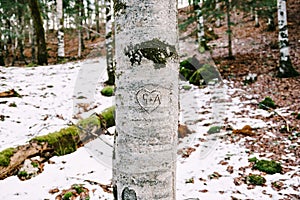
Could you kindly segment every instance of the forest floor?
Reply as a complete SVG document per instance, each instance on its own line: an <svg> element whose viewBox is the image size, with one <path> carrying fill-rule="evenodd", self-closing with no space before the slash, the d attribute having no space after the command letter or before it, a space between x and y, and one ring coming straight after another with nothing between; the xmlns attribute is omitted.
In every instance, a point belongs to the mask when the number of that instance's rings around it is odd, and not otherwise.
<svg viewBox="0 0 300 200"><path fill-rule="evenodd" d="M280 54L277 45L277 32L267 32L265 23L262 19L259 28L254 28L254 22L239 15L233 15L233 20L236 25L233 29L233 51L236 60L223 59L227 56L227 38L225 25L213 30L220 38L209 42L212 48L209 54L222 76L225 84L221 91L223 100L222 107L219 111L212 102L212 96L216 88L205 87L200 88L181 81L181 123L186 124L193 133L179 140L178 152L177 196L179 200L190 199L256 199L300 199L300 131L298 114L300 113L300 77L281 79L274 77ZM73 99L79 95L89 97L75 103L92 108L96 105L96 109L88 110L86 117L94 111L98 112L113 104L113 98L106 98L98 94L106 77L104 59L93 59L85 61L34 68L0 68L3 89L15 89L25 97L21 98L5 98L1 100L0 111L4 117L0 124L0 150L15 144L21 144L37 134L43 134L63 128L78 110L74 110ZM74 184L83 184L87 188L92 199L112 199L112 195L105 186L110 186L111 166L93 158L93 150L87 147L65 156L51 158L49 162L45 164L43 173L26 181L20 181L15 175L0 181L0 199L53 199L65 189L69 189ZM291 59L296 70L300 71L300 39L299 35L300 25L298 20L300 0L295 0L288 3L289 34ZM247 160L254 157L259 159L274 160L282 165L282 173L267 174L254 168L254 163ZM184 48L195 44L195 22L181 34L182 59L193 55L184 55ZM216 134L207 134L208 129L213 126L213 115L216 111L225 114L220 117L224 120L221 132ZM86 89L81 87L84 74L97 74L102 74L100 78L95 76L88 85L93 86L87 94L81 94ZM278 107L267 111L259 108L258 104L269 95ZM250 183L249 178L251 174L261 175L267 180L261 187ZM95 56L104 54L104 43L100 38L97 44L90 44L90 52L96 46ZM249 73L257 74L257 81L250 84L243 84ZM188 18L187 8L180 11L179 21ZM76 46L66 50L70 53L69 57L76 57ZM82 59L94 57L94 53L86 52ZM243 132L242 129L247 124L253 129L249 132ZM75 33L72 41L76 45L76 35ZM187 84L191 89L186 89Z"/></svg>

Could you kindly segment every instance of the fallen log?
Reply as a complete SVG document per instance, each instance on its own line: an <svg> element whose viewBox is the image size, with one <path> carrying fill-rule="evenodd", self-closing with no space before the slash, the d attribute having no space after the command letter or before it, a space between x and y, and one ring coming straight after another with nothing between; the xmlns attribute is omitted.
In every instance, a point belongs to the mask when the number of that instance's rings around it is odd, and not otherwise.
<svg viewBox="0 0 300 200"><path fill-rule="evenodd" d="M82 146L102 134L108 134L107 128L114 126L114 119L113 117L114 107L111 107L104 110L101 114L97 114L93 115L86 119L80 120L75 126L74 124L66 128L60 130L56 132L41 136L36 137L31 139L28 144L22 145L15 148L10 148L3 150L0 154L0 180L17 173L20 167L25 160L37 156L43 157L43 162L47 161L53 156L59 156L67 154L74 152L78 148Z"/></svg>

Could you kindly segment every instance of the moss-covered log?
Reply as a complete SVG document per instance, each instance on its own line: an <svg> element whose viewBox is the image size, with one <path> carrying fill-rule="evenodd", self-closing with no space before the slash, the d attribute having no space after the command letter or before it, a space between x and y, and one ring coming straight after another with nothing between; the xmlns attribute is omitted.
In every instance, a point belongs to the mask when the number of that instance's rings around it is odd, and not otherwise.
<svg viewBox="0 0 300 200"><path fill-rule="evenodd" d="M33 138L29 142L29 144L21 145L15 148L8 148L0 152L0 180L5 178L16 173L21 164L27 159L36 156L42 157L45 161L54 156L59 156L67 154L74 152L78 148L99 136L101 134L106 134L106 129L115 125L114 118L114 107L109 107L100 114L93 115L86 119L81 120L75 125L73 125L55 132Z"/></svg>

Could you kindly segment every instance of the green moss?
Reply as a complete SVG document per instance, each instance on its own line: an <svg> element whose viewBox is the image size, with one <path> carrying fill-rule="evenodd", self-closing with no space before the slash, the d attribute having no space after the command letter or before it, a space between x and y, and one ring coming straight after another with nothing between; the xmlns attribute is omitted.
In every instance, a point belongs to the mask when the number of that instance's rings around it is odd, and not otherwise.
<svg viewBox="0 0 300 200"><path fill-rule="evenodd" d="M259 103L259 108L261 109L268 110L268 108L272 108L275 109L276 107L276 105L274 101L269 97L265 97L265 99Z"/></svg>
<svg viewBox="0 0 300 200"><path fill-rule="evenodd" d="M31 165L36 168L39 166L37 162L31 162Z"/></svg>
<svg viewBox="0 0 300 200"><path fill-rule="evenodd" d="M101 91L101 94L104 96L112 96L114 93L114 87L112 86L108 86L104 87Z"/></svg>
<svg viewBox="0 0 300 200"><path fill-rule="evenodd" d="M35 63L32 62L27 65L25 66L28 67L35 67L39 66Z"/></svg>
<svg viewBox="0 0 300 200"><path fill-rule="evenodd" d="M73 195L74 194L70 191L64 194L62 199L65 200L70 200L70 199Z"/></svg>
<svg viewBox="0 0 300 200"><path fill-rule="evenodd" d="M298 113L296 119L300 119L300 113Z"/></svg>
<svg viewBox="0 0 300 200"><path fill-rule="evenodd" d="M74 152L77 148L77 144L79 140L79 129L75 126L71 126L62 130L42 136L38 136L30 140L31 142L46 143L52 147L54 148L54 155L59 155L57 156L68 154Z"/></svg>
<svg viewBox="0 0 300 200"><path fill-rule="evenodd" d="M84 193L83 186L82 185L76 184L72 186L72 189L75 189L78 194L82 193L83 191Z"/></svg>
<svg viewBox="0 0 300 200"><path fill-rule="evenodd" d="M273 160L270 161L266 160L259 160L254 164L253 169L258 169L260 171L268 173L266 174L271 174L280 173L282 170L281 164L276 162Z"/></svg>
<svg viewBox="0 0 300 200"><path fill-rule="evenodd" d="M266 179L263 177L259 175L249 174L251 175L247 176L247 182L248 184L259 185L264 185L266 183Z"/></svg>
<svg viewBox="0 0 300 200"><path fill-rule="evenodd" d="M192 87L189 85L184 85L183 84L182 89L186 90L190 90Z"/></svg>
<svg viewBox="0 0 300 200"><path fill-rule="evenodd" d="M25 171L19 171L18 173L18 177L27 177L28 175L29 174Z"/></svg>
<svg viewBox="0 0 300 200"><path fill-rule="evenodd" d="M10 158L12 157L15 152L15 148L8 148L0 152L0 166L6 167L8 166L10 162Z"/></svg>
<svg viewBox="0 0 300 200"><path fill-rule="evenodd" d="M209 134L219 133L221 129L221 127L219 126L214 126L210 128L207 132Z"/></svg>
<svg viewBox="0 0 300 200"><path fill-rule="evenodd" d="M258 159L255 157L251 158L249 158L248 161L251 162L257 162Z"/></svg>
<svg viewBox="0 0 300 200"><path fill-rule="evenodd" d="M100 126L100 122L98 117L94 115L91 116L85 119L81 120L78 122L78 126L80 126L80 127L85 129L91 126Z"/></svg>
<svg viewBox="0 0 300 200"><path fill-rule="evenodd" d="M108 128L114 126L115 126L115 120L114 116L115 110L115 106L112 106L104 110L101 114L106 122L106 127Z"/></svg>

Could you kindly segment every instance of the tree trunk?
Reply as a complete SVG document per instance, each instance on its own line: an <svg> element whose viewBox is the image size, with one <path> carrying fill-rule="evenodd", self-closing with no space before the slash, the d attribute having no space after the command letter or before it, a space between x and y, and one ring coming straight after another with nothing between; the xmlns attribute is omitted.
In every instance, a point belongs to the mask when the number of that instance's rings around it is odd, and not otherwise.
<svg viewBox="0 0 300 200"><path fill-rule="evenodd" d="M101 1L100 10L100 16L101 14L100 19L100 23L104 23L103 24L105 23L106 9L106 5L105 1L107 0L99 0Z"/></svg>
<svg viewBox="0 0 300 200"><path fill-rule="evenodd" d="M269 31L273 31L277 28L275 28L274 15L274 10L272 6L268 6L268 17L267 30Z"/></svg>
<svg viewBox="0 0 300 200"><path fill-rule="evenodd" d="M29 37L30 39L29 38L29 42L31 45L31 62L34 63L36 62L36 57L35 52L36 54L35 45L35 31L34 31L32 19L31 18L29 22L30 24L31 29L30 27Z"/></svg>
<svg viewBox="0 0 300 200"><path fill-rule="evenodd" d="M5 66L5 61L3 52L4 48L4 42L2 42L2 36L0 32L0 66Z"/></svg>
<svg viewBox="0 0 300 200"><path fill-rule="evenodd" d="M226 8L227 22L227 26L228 42L228 59L232 59L234 58L232 52L232 35L231 24L230 15L231 17L230 13L231 7L229 0L225 0Z"/></svg>
<svg viewBox="0 0 300 200"><path fill-rule="evenodd" d="M78 57L80 58L82 55L82 51L83 51L85 47L84 46L83 36L82 29L83 21L82 23L84 16L84 7L83 0L77 0L76 2L77 6L76 4L77 10L77 21L78 37Z"/></svg>
<svg viewBox="0 0 300 200"><path fill-rule="evenodd" d="M107 67L108 79L105 83L109 85L114 85L115 81L115 73L114 58L114 54L113 49L114 51L113 44L114 38L112 30L113 28L113 22L112 2L113 4L112 0L106 0L106 36L105 40L106 46L106 59Z"/></svg>
<svg viewBox="0 0 300 200"><path fill-rule="evenodd" d="M207 46L205 37L204 22L203 13L202 15L203 0L200 0L198 6L196 10L197 14L198 24L198 32L197 34L198 38L199 52L205 52L203 51L208 50L208 46Z"/></svg>
<svg viewBox="0 0 300 200"><path fill-rule="evenodd" d="M287 20L286 0L277 0L278 14L279 37L280 59L277 76L282 78L293 77L298 76L299 74L293 67L291 61L289 53L288 31L287 22Z"/></svg>
<svg viewBox="0 0 300 200"><path fill-rule="evenodd" d="M260 26L259 22L259 18L257 9L256 8L254 12L255 16L255 27L259 27Z"/></svg>
<svg viewBox="0 0 300 200"><path fill-rule="evenodd" d="M64 42L64 22L63 5L63 0L57 0L57 9L58 27L58 33L57 37L58 41L58 61L64 58L65 57Z"/></svg>
<svg viewBox="0 0 300 200"><path fill-rule="evenodd" d="M218 15L216 21L216 27L221 27L222 26L220 12L221 14L221 6L222 0L220 3L220 0L216 0L216 8Z"/></svg>
<svg viewBox="0 0 300 200"><path fill-rule="evenodd" d="M135 200L139 199L150 200L176 200L176 156L178 113L178 57L177 0L164 1L150 0L146 1L140 0L132 1L115 1L116 59L117 63L116 74L116 125L115 142L113 156L113 178L114 198L121 200Z"/></svg>
<svg viewBox="0 0 300 200"><path fill-rule="evenodd" d="M43 22L41 16L40 10L38 4L38 0L28 0L29 5L31 12L32 17L34 25L36 37L36 39L38 50L38 56L37 54L38 63L39 65L43 65L48 64L47 57L47 49L45 39L45 32L43 26Z"/></svg>
<svg viewBox="0 0 300 200"><path fill-rule="evenodd" d="M100 24L99 20L100 18L99 11L99 0L95 0L95 16L96 30L97 33L100 33L100 25L99 22Z"/></svg>
<svg viewBox="0 0 300 200"><path fill-rule="evenodd" d="M17 29L16 34L17 32L18 45L20 56L19 61L21 61L25 64L27 65L27 63L25 59L24 51L25 37L25 21L24 17L25 13L25 9L24 9L20 7L18 9L17 7L18 13L18 22L19 26L15 29Z"/></svg>
<svg viewBox="0 0 300 200"><path fill-rule="evenodd" d="M86 31L87 39L90 40L91 36L91 32L90 30L92 22L90 21L92 20L91 17L92 19L91 12L91 7L90 9L91 4L89 0L87 2L86 10L87 12L86 11L87 14L85 22L86 27Z"/></svg>

